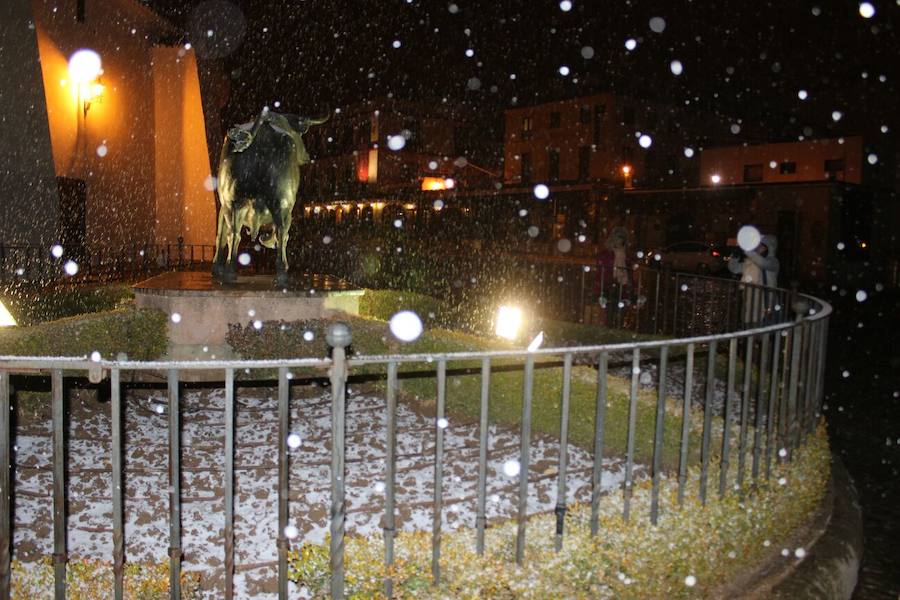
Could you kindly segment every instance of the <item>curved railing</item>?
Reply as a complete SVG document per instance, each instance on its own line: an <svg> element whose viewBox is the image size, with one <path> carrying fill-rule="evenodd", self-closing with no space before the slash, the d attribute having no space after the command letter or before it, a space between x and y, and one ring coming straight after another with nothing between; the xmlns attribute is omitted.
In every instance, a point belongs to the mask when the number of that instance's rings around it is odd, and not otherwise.
<svg viewBox="0 0 900 600"><path fill-rule="evenodd" d="M164 372L168 404L168 474L170 590L173 598L180 598L182 534L180 383L187 371L219 372L225 390L223 463L224 509L224 597L234 597L235 549L234 504L234 457L241 440L235 439L236 374L243 370L277 369L278 459L278 500L277 573L280 598L287 597L289 498L290 395L296 372L318 369L330 379L331 445L330 561L332 597L344 597L345 478L347 381L359 374L384 380L384 558L386 566L393 564L396 522L398 371L410 365L424 367L425 376L435 378L435 414L431 432L434 472L432 494L432 573L435 583L441 582L441 548L448 369L459 369L481 381L478 426L477 478L475 536L478 553L485 550L491 376L497 370L521 369L523 385L518 482L516 561L523 561L528 521L529 465L536 368L560 369L561 385L556 492L556 548L563 543L567 502L570 389L575 365L589 365L597 371L591 482L591 532L598 532L608 381L617 374L629 380L629 414L621 506L624 519L632 518L632 490L635 477L636 414L640 387L653 387L657 398L651 460L645 471L651 480L650 522L655 524L664 508L660 502L664 424L668 398L677 393L676 414L681 420L676 473L679 504L686 496L690 431L700 431L699 498L704 505L710 493L727 494L732 485L769 477L773 461L787 461L815 428L821 409L830 304L814 297L786 290L749 286L730 280L648 271L663 301L644 301L642 309L658 311L649 329L671 334L688 330L695 335L611 344L449 353L346 356L353 332L343 323L331 324L327 336L331 357L318 359L191 361L94 361L84 358L0 357L0 597L9 598L12 529L10 521L11 375L49 377L52 400L54 565L57 598L65 597L67 552L66 533L66 380L87 375L96 383L107 377L111 409L111 488L115 598L123 598L125 561L123 427L129 373ZM718 298L735 304L716 308L720 320L708 319L709 302ZM661 282L672 277L674 296L662 292ZM714 420L722 420L721 441L713 438ZM383 585L389 598L394 582L388 576ZM670 385L676 369L683 380L674 388ZM657 374L648 382L642 379L645 372ZM705 300L687 301L694 292ZM695 367L705 357L705 370Z"/></svg>

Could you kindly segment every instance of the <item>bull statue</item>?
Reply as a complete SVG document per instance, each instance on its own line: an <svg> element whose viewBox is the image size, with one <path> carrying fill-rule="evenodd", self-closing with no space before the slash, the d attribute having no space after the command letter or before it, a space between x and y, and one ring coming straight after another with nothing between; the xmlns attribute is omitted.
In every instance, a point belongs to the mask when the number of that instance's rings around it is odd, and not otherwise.
<svg viewBox="0 0 900 600"><path fill-rule="evenodd" d="M228 131L221 154L218 175L219 210L215 253L212 272L214 278L223 283L234 283L236 279L236 261L243 228L248 227L251 239L266 247L277 249L275 285L286 286L288 282L287 246L293 209L300 180L300 167L310 162L302 137L311 126L323 124L329 118L308 118L274 112L265 107L254 122L234 127ZM260 230L269 226L273 229L260 235Z"/></svg>

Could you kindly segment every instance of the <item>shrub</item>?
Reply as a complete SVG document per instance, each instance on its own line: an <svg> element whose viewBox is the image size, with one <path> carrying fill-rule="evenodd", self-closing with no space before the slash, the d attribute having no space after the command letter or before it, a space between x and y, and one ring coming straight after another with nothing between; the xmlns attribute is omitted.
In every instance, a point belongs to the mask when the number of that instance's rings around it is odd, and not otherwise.
<svg viewBox="0 0 900 600"><path fill-rule="evenodd" d="M387 321L397 312L403 310L411 310L417 313L425 325L432 324L443 326L451 325L451 311L445 304L430 296L414 292L389 290L374 290L368 289L361 298L359 306L360 316Z"/></svg>
<svg viewBox="0 0 900 600"><path fill-rule="evenodd" d="M26 356L86 356L97 350L104 358L114 358L120 353L125 353L131 360L152 360L160 357L166 350L168 342L167 335L167 317L163 312L153 309L135 309L131 308L69 318L27 327L10 329L0 332L0 354Z"/></svg>
<svg viewBox="0 0 900 600"><path fill-rule="evenodd" d="M87 559L69 559L67 567L67 597L72 600L93 600L111 597L114 581L113 569L111 563ZM124 574L125 597L146 600L163 600L169 598L169 580L168 561L157 563L126 563ZM34 563L24 563L13 560L11 581L13 598L48 598L53 596L53 563L48 557ZM182 600L200 599L199 573L181 572Z"/></svg>

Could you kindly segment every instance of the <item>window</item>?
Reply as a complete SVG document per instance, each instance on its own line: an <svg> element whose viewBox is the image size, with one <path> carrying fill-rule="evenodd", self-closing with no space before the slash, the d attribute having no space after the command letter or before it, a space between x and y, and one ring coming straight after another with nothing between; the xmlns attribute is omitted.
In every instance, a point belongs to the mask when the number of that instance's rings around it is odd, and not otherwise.
<svg viewBox="0 0 900 600"><path fill-rule="evenodd" d="M547 150L548 156L548 179L551 181L558 181L560 174L560 158L559 149L552 148Z"/></svg>
<svg viewBox="0 0 900 600"><path fill-rule="evenodd" d="M792 174L796 173L796 162L790 161L780 162L780 174Z"/></svg>
<svg viewBox="0 0 900 600"><path fill-rule="evenodd" d="M404 120L404 130L409 132L409 136L406 141L405 148L411 151L418 151L420 148L423 141L421 138L420 128L420 124L418 119L409 118Z"/></svg>
<svg viewBox="0 0 900 600"><path fill-rule="evenodd" d="M550 115L549 127L552 129L559 128L561 124L561 116L560 112L551 112Z"/></svg>
<svg viewBox="0 0 900 600"><path fill-rule="evenodd" d="M521 179L523 183L529 183L531 180L531 157L530 153L523 153L521 156Z"/></svg>
<svg viewBox="0 0 900 600"><path fill-rule="evenodd" d="M759 182L763 181L763 164L754 164L752 165L744 165L743 178L743 182Z"/></svg>
<svg viewBox="0 0 900 600"><path fill-rule="evenodd" d="M824 167L825 175L826 179L831 180L842 178L845 166L844 159L831 159L829 160L825 160Z"/></svg>
<svg viewBox="0 0 900 600"><path fill-rule="evenodd" d="M591 118L591 111L590 106L583 105L580 107L579 120L580 124L590 124Z"/></svg>
<svg viewBox="0 0 900 600"><path fill-rule="evenodd" d="M522 139L531 139L533 130L533 122L531 117L524 117L522 120Z"/></svg>
<svg viewBox="0 0 900 600"><path fill-rule="evenodd" d="M594 109L594 134L593 136L595 145L601 145L601 141L603 129L603 122L605 115L605 104L597 104Z"/></svg>
<svg viewBox="0 0 900 600"><path fill-rule="evenodd" d="M581 181L589 180L590 170L591 148L588 146L581 146L579 149L578 178Z"/></svg>

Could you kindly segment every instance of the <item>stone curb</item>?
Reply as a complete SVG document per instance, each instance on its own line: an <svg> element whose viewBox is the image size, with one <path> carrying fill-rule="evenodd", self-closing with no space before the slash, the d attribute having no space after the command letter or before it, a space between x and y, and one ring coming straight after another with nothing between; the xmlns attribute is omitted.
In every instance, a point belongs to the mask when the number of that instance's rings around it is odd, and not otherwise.
<svg viewBox="0 0 900 600"><path fill-rule="evenodd" d="M825 531L808 551L807 557L786 577L773 588L771 597L786 600L818 599L839 600L849 600L856 586L863 550L862 516L856 488L840 458L833 453L831 483L831 494L833 498L831 517Z"/></svg>

